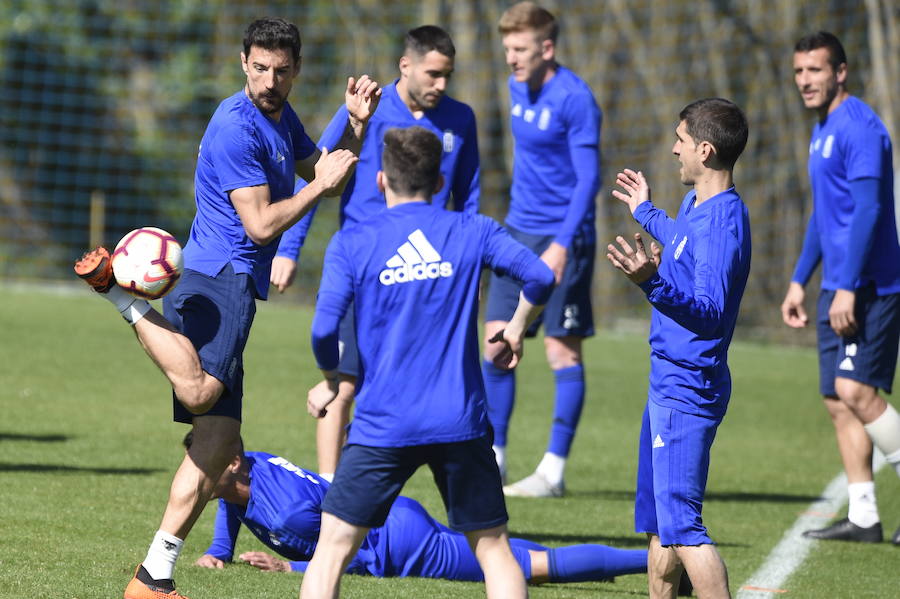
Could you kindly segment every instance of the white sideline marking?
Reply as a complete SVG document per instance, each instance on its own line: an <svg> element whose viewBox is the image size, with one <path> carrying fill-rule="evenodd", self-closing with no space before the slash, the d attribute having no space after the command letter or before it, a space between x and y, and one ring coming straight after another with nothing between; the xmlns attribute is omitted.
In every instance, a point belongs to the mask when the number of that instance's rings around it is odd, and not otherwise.
<svg viewBox="0 0 900 599"><path fill-rule="evenodd" d="M736 596L737 599L769 599L785 592L782 586L794 572L799 568L814 545L814 540L801 537L805 530L825 527L834 517L830 515L839 512L848 499L846 475L842 472L830 482L822 493L822 499L811 504L800 516L770 553L761 567L742 584ZM883 454L876 449L873 461L873 470L877 472L886 463Z"/></svg>

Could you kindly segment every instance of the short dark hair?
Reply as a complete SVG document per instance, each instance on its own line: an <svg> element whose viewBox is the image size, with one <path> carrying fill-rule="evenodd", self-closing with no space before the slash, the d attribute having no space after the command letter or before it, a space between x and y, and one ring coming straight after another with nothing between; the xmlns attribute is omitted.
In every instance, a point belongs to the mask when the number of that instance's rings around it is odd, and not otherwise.
<svg viewBox="0 0 900 599"><path fill-rule="evenodd" d="M839 39L832 33L825 31L818 31L818 32L805 36L796 42L793 52L809 52L821 48L827 48L829 56L829 62L835 72L841 64L846 64L847 60L845 51Z"/></svg>
<svg viewBox="0 0 900 599"><path fill-rule="evenodd" d="M289 49L296 65L299 61L302 45L298 28L292 23L280 18L262 18L251 23L246 29L243 41L244 55L249 56L252 47L256 46L270 51L282 49Z"/></svg>
<svg viewBox="0 0 900 599"><path fill-rule="evenodd" d="M190 450L193 442L193 430L189 430L185 435L182 442L183 445L186 450ZM239 442L240 452L242 456L244 452L244 448L242 438L239 438Z"/></svg>
<svg viewBox="0 0 900 599"><path fill-rule="evenodd" d="M449 34L443 29L434 25L424 25L407 31L404 41L404 54L412 52L419 56L423 56L431 51L435 51L449 58L455 58L455 47Z"/></svg>
<svg viewBox="0 0 900 599"><path fill-rule="evenodd" d="M414 126L406 128L391 128L384 134L384 145L382 157L382 169L392 190L401 196L408 197L424 195L430 198L439 182L442 149L441 142L433 132L421 126Z"/></svg>
<svg viewBox="0 0 900 599"><path fill-rule="evenodd" d="M718 161L727 168L732 168L746 146L748 135L748 122L742 110L731 101L721 98L706 98L688 104L681 112L679 116L686 124L687 133L698 143L705 141L714 145Z"/></svg>
<svg viewBox="0 0 900 599"><path fill-rule="evenodd" d="M552 40L555 44L559 31L559 25L553 14L533 2L525 1L516 4L508 8L501 16L498 26L499 32L503 35L510 33L531 30L535 31L538 35L539 40Z"/></svg>

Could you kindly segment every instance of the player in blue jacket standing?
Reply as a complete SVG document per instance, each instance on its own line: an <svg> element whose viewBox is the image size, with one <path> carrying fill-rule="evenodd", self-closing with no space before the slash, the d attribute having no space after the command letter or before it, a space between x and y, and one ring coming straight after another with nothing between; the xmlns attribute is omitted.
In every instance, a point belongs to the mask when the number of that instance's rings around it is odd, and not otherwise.
<svg viewBox="0 0 900 599"><path fill-rule="evenodd" d="M513 237L537 253L553 269L556 287L541 317L543 323L545 355L555 379L554 414L547 449L533 474L504 488L506 495L537 497L560 497L564 492L564 471L584 403L585 385L582 351L583 339L594 335L591 294L596 242L594 199L599 187L599 150L601 114L588 85L570 70L556 62L555 51L558 26L553 14L531 2L520 2L504 12L499 23L507 63L512 72L509 78L511 129L514 142L513 167L509 211L504 223ZM502 330L515 309L521 284L507 276L495 275L491 278L485 315L484 358L483 369L491 422L495 432L494 449L502 474L506 472L507 433L515 399L515 373L493 366L494 357L505 348L492 341L497 331ZM528 332L535 335L538 323Z"/></svg>
<svg viewBox="0 0 900 599"><path fill-rule="evenodd" d="M301 587L301 597L336 597L341 576L370 528L381 526L405 482L421 464L429 464L447 509L450 527L465 534L484 573L488 597L526 597L524 576L511 551L506 530L507 516L499 472L492 452L480 366L477 327L479 281L483 267L509 273L524 283L518 309L505 330L497 334L508 349L496 361L513 368L521 355L523 331L552 291L552 271L529 250L512 239L496 222L484 216L446 211L429 203L430 196L440 188L441 139L426 129L416 126L390 130L385 134L382 167L376 180L385 193L387 209L356 225L337 232L327 250L313 324L313 351L326 379L309 392L309 412L319 418L338 391L338 326L352 300L361 367L354 419L332 485L325 496L319 541Z"/></svg>
<svg viewBox="0 0 900 599"><path fill-rule="evenodd" d="M480 190L479 158L475 115L471 107L445 94L454 69L455 47L447 32L433 24L410 29L405 36L403 54L399 61L399 78L385 87L377 109L369 122L356 168L341 196L340 223L342 228L355 224L385 209L384 195L375 184L376 173L381 169L381 154L384 134L391 127L421 126L435 133L442 142L441 172L446 184L433 196L432 205L474 214L478 211ZM339 369L341 380L339 396L317 427L317 449L318 469L327 479L333 476L343 442L359 374L359 365L351 308L341 327L342 354ZM272 269L272 282L281 292L292 280L302 244L314 215L314 209L283 235ZM341 105L323 134L323 138L338 135L348 118L347 108ZM300 179L298 187L306 184Z"/></svg>
<svg viewBox="0 0 900 599"><path fill-rule="evenodd" d="M808 319L804 306L806 284L821 261L822 275L816 322L820 361L820 391L834 427L848 482L848 516L825 528L804 533L810 538L881 543L883 533L877 506L872 467L873 442L900 476L900 413L877 392L882 389L890 393L895 372L900 334L900 249L895 218L894 180L891 142L887 129L872 109L847 91L847 60L843 46L833 34L819 31L796 42L794 57L795 82L806 107L816 112L818 119L810 140L808 169L813 196L813 207L801 252L781 309L784 322L792 328L806 327ZM900 527L893 536L893 544L900 544Z"/></svg>
<svg viewBox="0 0 900 599"><path fill-rule="evenodd" d="M635 514L635 531L647 533L649 541L648 574L651 597L675 597L683 565L699 597L730 598L726 568L701 519L711 446L730 400L731 382L727 354L750 269L751 247L748 210L733 186L733 166L747 144L748 126L743 112L730 101L716 98L695 101L682 109L672 152L680 159L682 183L693 187L685 196L674 221L650 202L650 188L642 173L627 169L619 174L613 196L627 204L635 220L666 247L662 253L654 242L648 255L640 234L635 234L635 249L621 235L607 247L609 261L640 287L653 307L649 340L651 348L649 389L640 438Z"/></svg>

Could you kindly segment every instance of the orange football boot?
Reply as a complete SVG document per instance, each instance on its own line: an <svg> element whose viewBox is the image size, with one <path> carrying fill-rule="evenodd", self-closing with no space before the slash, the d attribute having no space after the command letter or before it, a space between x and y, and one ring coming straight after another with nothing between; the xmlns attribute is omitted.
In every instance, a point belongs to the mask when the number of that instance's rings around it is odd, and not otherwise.
<svg viewBox="0 0 900 599"><path fill-rule="evenodd" d="M134 577L131 579L124 592L124 599L189 599L180 594L175 590L167 591L163 588L150 584L145 583L138 579L137 574L141 566L139 565Z"/></svg>
<svg viewBox="0 0 900 599"><path fill-rule="evenodd" d="M74 268L75 273L81 278L85 280L94 290L100 293L106 293L115 283L112 270L110 254L106 248L99 246L98 247L85 253L80 260L75 263Z"/></svg>

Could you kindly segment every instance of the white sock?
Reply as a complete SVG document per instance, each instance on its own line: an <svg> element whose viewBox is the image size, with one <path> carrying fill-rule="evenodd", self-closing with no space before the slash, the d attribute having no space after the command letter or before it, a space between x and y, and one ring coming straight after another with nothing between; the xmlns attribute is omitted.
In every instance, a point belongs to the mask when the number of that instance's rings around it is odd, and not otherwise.
<svg viewBox="0 0 900 599"><path fill-rule="evenodd" d="M553 485L560 485L563 481L563 476L567 458L559 456L550 452L546 452L538 466L536 471L543 475L548 482Z"/></svg>
<svg viewBox="0 0 900 599"><path fill-rule="evenodd" d="M506 465L505 450L505 446L492 445L495 457L501 476L504 477L506 473Z"/></svg>
<svg viewBox="0 0 900 599"><path fill-rule="evenodd" d="M319 476L324 479L330 483L333 482L334 477L334 473L320 473Z"/></svg>
<svg viewBox="0 0 900 599"><path fill-rule="evenodd" d="M112 303L127 322L133 326L138 321L151 309L149 302L131 295L121 287L114 284L109 291L100 295L104 297Z"/></svg>
<svg viewBox="0 0 900 599"><path fill-rule="evenodd" d="M848 485L849 506L848 509L848 519L855 525L865 528L871 527L880 522L877 506L875 491L875 485L873 481L853 483Z"/></svg>
<svg viewBox="0 0 900 599"><path fill-rule="evenodd" d="M184 541L172 535L159 530L154 537L144 561L143 565L151 577L158 580L163 579L172 579L175 563L182 548Z"/></svg>

